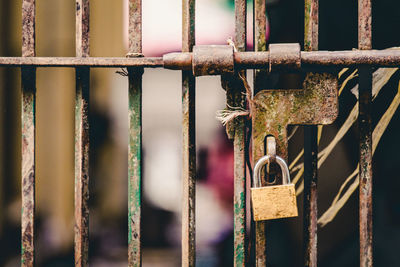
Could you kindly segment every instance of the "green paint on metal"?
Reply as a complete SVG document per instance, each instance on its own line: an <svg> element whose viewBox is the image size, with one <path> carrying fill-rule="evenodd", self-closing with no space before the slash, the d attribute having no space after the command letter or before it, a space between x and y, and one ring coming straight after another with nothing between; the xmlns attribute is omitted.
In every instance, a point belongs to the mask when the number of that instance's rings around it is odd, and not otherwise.
<svg viewBox="0 0 400 267"><path fill-rule="evenodd" d="M142 175L141 171L142 153L142 79L143 69L128 68L129 84L129 131L128 176L128 238L129 250L128 252L130 261L128 266L141 266L141 245L140 241L141 221L141 179Z"/></svg>
<svg viewBox="0 0 400 267"><path fill-rule="evenodd" d="M287 159L287 125L310 124L330 124L336 119L337 113L337 80L336 76L328 73L308 73L304 81L302 90L265 90L261 91L254 97L255 107L253 118L253 145L254 159L256 160L264 155L264 140L267 135L271 135L277 137L277 154Z"/></svg>

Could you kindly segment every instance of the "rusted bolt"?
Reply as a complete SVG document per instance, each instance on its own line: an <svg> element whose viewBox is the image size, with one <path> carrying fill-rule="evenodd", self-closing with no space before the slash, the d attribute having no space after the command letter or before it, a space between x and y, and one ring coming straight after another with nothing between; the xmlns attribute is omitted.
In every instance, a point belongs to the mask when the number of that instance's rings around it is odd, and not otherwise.
<svg viewBox="0 0 400 267"><path fill-rule="evenodd" d="M214 75L219 75L223 73L234 73L234 51L232 46L228 45L202 45L200 46L194 46L193 51L193 60L192 58L193 66L193 73L195 76Z"/></svg>
<svg viewBox="0 0 400 267"><path fill-rule="evenodd" d="M290 69L300 69L301 65L301 51L300 46L297 42L292 44L269 44L269 72L276 71L280 71Z"/></svg>

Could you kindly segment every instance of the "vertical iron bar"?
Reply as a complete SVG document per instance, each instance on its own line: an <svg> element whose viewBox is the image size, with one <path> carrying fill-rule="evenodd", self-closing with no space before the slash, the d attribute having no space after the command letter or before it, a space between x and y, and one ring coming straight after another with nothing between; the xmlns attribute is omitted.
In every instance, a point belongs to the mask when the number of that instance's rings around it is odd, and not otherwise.
<svg viewBox="0 0 400 267"><path fill-rule="evenodd" d="M266 32L267 21L266 14L266 0L254 0L253 7L253 30L254 28L253 37L254 37L253 41L254 51L267 51ZM265 76L267 74L263 71L259 70L254 70L254 89L255 93L259 90L260 84Z"/></svg>
<svg viewBox="0 0 400 267"><path fill-rule="evenodd" d="M246 134L244 118L237 118L237 123L234 130L234 266L238 267L240 266L244 267L246 263L246 188L245 155L245 140ZM247 26L247 0L235 0L235 44L239 52L240 51L245 51L247 42L246 26ZM242 90L235 88L233 98L235 100L234 106L246 108L245 98ZM245 76L245 71L242 72Z"/></svg>
<svg viewBox="0 0 400 267"><path fill-rule="evenodd" d="M128 177L128 266L141 266L142 259L141 254L141 213L142 191L141 178L142 180L142 82L143 68L128 68L129 84L129 132ZM129 0L129 50L128 57L142 57L142 0Z"/></svg>
<svg viewBox="0 0 400 267"><path fill-rule="evenodd" d="M373 266L372 234L372 148L371 105L372 83L372 70L368 67L361 67L359 70L359 120L358 118L360 137L360 152L359 177L360 181L359 186L359 221L360 243L360 266L364 267ZM372 49L371 0L359 0L358 5L359 13L358 17L359 49L364 50Z"/></svg>
<svg viewBox="0 0 400 267"><path fill-rule="evenodd" d="M195 193L196 171L196 157L195 134L195 79L190 71L182 71L182 113L183 149L182 182L183 195L182 208L182 267L195 266ZM182 0L182 52L191 52L195 42L195 0Z"/></svg>
<svg viewBox="0 0 400 267"><path fill-rule="evenodd" d="M266 27L267 23L266 18L266 1L264 0L254 0L254 6L253 4L254 10L254 51L266 51L267 47L266 40Z"/></svg>
<svg viewBox="0 0 400 267"><path fill-rule="evenodd" d="M22 177L22 203L21 226L21 266L34 266L35 259L34 250L34 224L35 202L35 143L36 125L35 121L36 89L36 67L21 67L22 96L22 165L21 175ZM36 11L35 0L22 0L22 57L33 57L36 55L35 50L35 19Z"/></svg>
<svg viewBox="0 0 400 267"><path fill-rule="evenodd" d="M318 152L317 139L317 133L318 131L317 126L304 126L304 200L303 231L304 235L303 239L304 247L304 266L317 266L317 218L318 214L317 203L317 156Z"/></svg>
<svg viewBox="0 0 400 267"><path fill-rule="evenodd" d="M253 9L253 20L254 37L253 41L254 47L254 51L266 51L267 47L266 42L266 0L254 0ZM255 249L256 267L262 267L266 266L266 222L260 221L255 223ZM258 89L259 80L261 80L261 75L264 75L255 69L254 74L254 95Z"/></svg>
<svg viewBox="0 0 400 267"><path fill-rule="evenodd" d="M309 126L304 126L304 197L303 206L304 204L303 228L304 238L303 236L304 262L304 266L313 267L317 267L317 221L318 217L317 198L317 174L318 166L317 162L318 146L317 142L318 130L317 126L313 125ZM305 18L304 47L305 51L318 51L318 41L319 5L318 0L305 0Z"/></svg>
<svg viewBox="0 0 400 267"><path fill-rule="evenodd" d="M372 49L372 13L371 0L358 0L358 45L360 50L368 50Z"/></svg>
<svg viewBox="0 0 400 267"><path fill-rule="evenodd" d="M76 69L76 91L75 114L75 226L74 230L75 234L74 238L75 244L75 266L88 266L89 232L89 208L88 206L89 196L89 108L90 69L87 67L80 67ZM76 0L76 57L89 57L89 0Z"/></svg>

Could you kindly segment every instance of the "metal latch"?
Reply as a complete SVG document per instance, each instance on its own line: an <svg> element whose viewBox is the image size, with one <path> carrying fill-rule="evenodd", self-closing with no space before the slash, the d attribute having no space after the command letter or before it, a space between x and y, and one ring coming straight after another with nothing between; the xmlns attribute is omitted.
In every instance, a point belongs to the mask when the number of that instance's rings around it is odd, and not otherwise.
<svg viewBox="0 0 400 267"><path fill-rule="evenodd" d="M307 73L304 80L302 89L288 90L263 90L257 93L253 99L255 104L252 113L253 159L257 160L264 155L264 144L266 136L271 135L276 138L276 153L287 161L287 125L320 125L331 124L336 119L338 112L338 81L336 75L329 73ZM268 52L254 52L250 55L243 53L235 53L231 45L218 45L194 46L193 53L172 53L164 56L164 65L171 69L179 69L192 70L194 76L229 74L230 76L240 69L243 62L249 65L260 67L260 62L264 62L264 68L270 72L278 72L302 69L302 53L299 45L300 44L270 44ZM238 86L238 82L234 82L233 86Z"/></svg>

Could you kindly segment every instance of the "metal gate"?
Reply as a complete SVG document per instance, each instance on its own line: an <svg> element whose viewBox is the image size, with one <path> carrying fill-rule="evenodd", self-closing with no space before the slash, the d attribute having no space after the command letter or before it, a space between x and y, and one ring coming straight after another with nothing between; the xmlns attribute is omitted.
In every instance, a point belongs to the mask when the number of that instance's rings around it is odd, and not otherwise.
<svg viewBox="0 0 400 267"><path fill-rule="evenodd" d="M254 52L246 52L246 0L235 0L235 34L234 41L237 51L230 47L195 47L195 0L182 0L182 52L151 58L142 56L142 0L129 0L129 53L127 57L113 58L89 57L89 0L76 0L76 58L44 58L35 56L35 0L22 0L22 57L0 57L0 66L21 67L22 97L22 237L21 266L33 266L35 257L34 232L35 216L35 119L36 67L72 67L76 69L75 148L75 266L88 266L89 228L88 222L89 214L88 202L89 198L89 123L88 118L89 96L89 68L102 67L127 67L129 82L129 143L128 170L129 178L128 209L129 243L128 256L129 266L141 266L141 214L142 78L144 68L168 68L182 71L183 156L182 235L182 266L195 266L195 177L196 173L195 122L195 75L222 75L229 105L246 109L248 102L243 94L245 89L238 75L244 69L267 69L280 72L289 69L302 69L326 72L333 67L359 66L360 95L359 99L360 197L359 210L360 266L373 266L372 245L372 177L371 108L372 66L387 67L400 66L400 51L371 51L371 0L358 0L359 10L358 24L359 36L359 50L330 52L318 51L318 0L305 0L305 16L304 51L300 51L297 45L271 45L268 52L265 39L266 19L266 0L254 0ZM285 114L291 123L275 122L260 129L254 126L257 121L265 119L268 108L255 110L253 117L253 162L262 155L260 139L271 133L277 140L277 155L287 158L287 147L286 125L291 124L309 124L305 126L304 159L304 266L317 266L317 124L331 123L336 116L335 107L328 107L317 119L314 112L309 117L296 120L290 110ZM234 266L245 266L248 255L248 239L246 235L246 134L244 117L228 125L228 132L234 140ZM268 255L265 251L265 223L255 224L256 237L255 254L257 266L265 266ZM320 74L314 77L315 84L310 85L310 90L317 91L325 86L317 87L333 77ZM324 92L314 103L327 103L328 97L334 106L338 96L333 91L329 93ZM299 95L300 108L307 108L307 112L321 111L307 107L306 95ZM281 97L278 93L262 96L272 101ZM261 71L256 71L255 82Z"/></svg>

